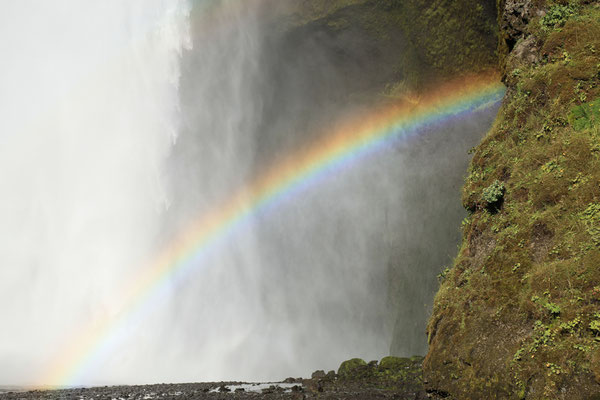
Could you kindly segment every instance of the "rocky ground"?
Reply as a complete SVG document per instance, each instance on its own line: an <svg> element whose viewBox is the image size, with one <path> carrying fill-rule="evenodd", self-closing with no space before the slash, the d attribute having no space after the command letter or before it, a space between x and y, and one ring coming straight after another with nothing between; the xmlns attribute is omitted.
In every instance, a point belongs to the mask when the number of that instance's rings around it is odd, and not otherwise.
<svg viewBox="0 0 600 400"><path fill-rule="evenodd" d="M428 397L423 389L421 371L422 357L405 358L386 357L379 362L375 361L367 363L359 359L346 360L336 372L315 371L310 379L296 378L289 378L282 382L274 383L251 384L236 382L164 384L137 386L111 386L54 390L17 391L0 393L0 400L61 399L94 400L189 399L222 399L226 400L249 399L387 399L409 400L424 399Z"/></svg>

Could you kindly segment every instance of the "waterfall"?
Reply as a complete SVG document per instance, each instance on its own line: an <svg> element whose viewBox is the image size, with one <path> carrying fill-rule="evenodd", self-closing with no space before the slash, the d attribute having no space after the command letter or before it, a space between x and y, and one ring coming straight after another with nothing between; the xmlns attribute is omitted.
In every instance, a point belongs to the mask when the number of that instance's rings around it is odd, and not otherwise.
<svg viewBox="0 0 600 400"><path fill-rule="evenodd" d="M168 206L164 164L179 129L178 87L180 53L189 45L188 4L184 1L162 0L46 1L24 0L3 3L0 27L0 48L3 54L0 69L0 181L3 185L0 200L0 306L0 376L4 383L33 383L35 371L46 368L58 348L75 339L81 327L99 318L119 312L114 301L121 277L133 274L154 245L164 211ZM130 366L120 355L109 357L115 371L103 370L86 382L121 381L132 377L117 365Z"/></svg>
<svg viewBox="0 0 600 400"><path fill-rule="evenodd" d="M471 121L453 120L442 126L427 126L417 135L392 141L374 156L358 158L313 180L291 174L301 182L277 201L259 206L269 192L255 182L285 169L285 159L322 144L347 121L367 121L378 105L393 101L383 95L403 75L398 66L384 63L392 48L397 63L406 47L399 31L376 39L353 25L313 23L295 27L285 8L297 2L250 0L54 0L20 0L4 4L0 22L0 185L0 384L35 384L32 370L55 378L41 382L61 385L178 382L221 380L277 380L292 376L308 376L314 369L334 369L346 358L380 359L391 351L406 356L425 351L424 325L441 264L452 257L459 235L457 227L463 215L458 192L468 158L465 151L477 142L493 117L493 112L483 113ZM244 192L248 204L235 205L236 219L223 211L242 188L261 189ZM209 230L209 240L196 232ZM388 289L400 294L390 299Z"/></svg>
<svg viewBox="0 0 600 400"><path fill-rule="evenodd" d="M256 214L223 243L218 252L194 266L194 272L172 286L166 311L171 329L168 342L180 374L176 379L200 377L204 380L271 380L294 376L306 376L318 368L336 369L342 360L355 355L372 359L388 355L390 329L385 330L386 270L388 261L380 243L384 241L383 208L372 211L391 181L381 174L383 165L378 164L349 173L291 197L270 211ZM324 124L322 120L342 115L328 96L337 95L344 87L342 80L322 95L312 96L311 90L338 74L321 48L305 49L294 56L283 52L284 40L270 18L271 2L245 2L225 0L194 7L191 20L193 49L185 53L182 62L181 96L183 129L170 157L169 171L171 207L166 217L166 231L177 232L217 205L225 203L238 188L277 166L282 158L327 135L334 125ZM303 63L313 57L320 71L311 77L310 68Z"/></svg>

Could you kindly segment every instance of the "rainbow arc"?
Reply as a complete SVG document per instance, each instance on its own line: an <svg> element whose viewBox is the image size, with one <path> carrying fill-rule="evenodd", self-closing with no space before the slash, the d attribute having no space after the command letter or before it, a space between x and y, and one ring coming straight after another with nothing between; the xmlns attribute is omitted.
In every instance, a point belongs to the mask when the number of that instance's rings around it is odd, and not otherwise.
<svg viewBox="0 0 600 400"><path fill-rule="evenodd" d="M74 334L39 381L43 385L72 386L104 354L110 350L116 339L125 326L141 318L148 310L148 306L159 297L173 277L188 276L208 267L202 263L202 256L220 241L225 241L244 226L252 216L277 206L289 195L301 195L302 189L313 182L319 183L331 173L346 168L360 167L360 161L387 148L392 144L419 135L427 126L442 125L450 119L466 117L479 110L497 104L503 97L505 90L496 73L481 73L462 77L425 92L416 99L407 100L379 109L360 119L347 121L315 143L281 160L231 196L227 201L214 207L211 211L201 215L168 246L145 268L139 269L140 274L132 278L120 293L119 308L121 312L117 315L108 317Z"/></svg>

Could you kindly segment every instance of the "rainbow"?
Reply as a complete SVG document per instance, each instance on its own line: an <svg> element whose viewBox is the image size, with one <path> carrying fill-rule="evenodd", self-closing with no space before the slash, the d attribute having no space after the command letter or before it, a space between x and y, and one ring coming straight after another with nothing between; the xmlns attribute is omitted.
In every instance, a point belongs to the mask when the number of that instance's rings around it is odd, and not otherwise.
<svg viewBox="0 0 600 400"><path fill-rule="evenodd" d="M347 121L318 141L278 162L230 197L228 201L201 216L161 253L153 263L139 272L120 293L120 314L100 320L68 339L66 347L60 349L59 355L39 381L42 388L49 384L65 387L73 386L84 373L89 371L101 356L110 352L111 347L128 324L142 318L150 309L149 305L159 297L172 279L188 276L201 268L202 257L219 242L225 241L242 228L252 217L280 204L288 196L297 195L308 186L319 182L334 172L357 165L368 156L384 150L392 143L416 136L428 126L442 124L452 119L467 115L498 103L503 97L505 89L495 73L481 73L476 75L465 76L421 94L419 98L386 106L358 120L354 119Z"/></svg>

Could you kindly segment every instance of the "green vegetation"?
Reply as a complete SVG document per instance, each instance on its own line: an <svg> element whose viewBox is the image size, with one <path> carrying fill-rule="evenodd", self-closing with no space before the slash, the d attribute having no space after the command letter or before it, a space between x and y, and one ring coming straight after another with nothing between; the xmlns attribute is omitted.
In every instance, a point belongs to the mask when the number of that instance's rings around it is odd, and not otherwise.
<svg viewBox="0 0 600 400"><path fill-rule="evenodd" d="M504 197L504 193L505 189L504 184L498 180L495 181L487 187L483 189L482 196L483 201L487 204L488 207L492 207L498 205Z"/></svg>
<svg viewBox="0 0 600 400"><path fill-rule="evenodd" d="M383 358L380 362L374 361L367 363L364 360L357 358L345 361L341 364L338 370L338 380L346 384L350 382L363 388L370 387L386 390L414 392L423 391L422 370L422 364L423 358L417 356L409 358L404 358L388 356Z"/></svg>
<svg viewBox="0 0 600 400"><path fill-rule="evenodd" d="M340 378L349 377L357 373L361 366L366 366L366 362L359 358L354 358L343 362L340 366L337 373Z"/></svg>
<svg viewBox="0 0 600 400"><path fill-rule="evenodd" d="M426 377L431 386L459 398L545 399L552 398L584 399L600 394L600 193L600 4L596 1L547 2L538 0L535 5L546 12L537 14L525 28L524 36L516 44L516 51L504 58L508 93L494 126L481 144L476 147L463 192L463 204L472 213L463 228L463 241L453 267L447 272L438 292L428 330L430 350L424 365ZM490 213L486 206L501 199L497 212Z"/></svg>
<svg viewBox="0 0 600 400"><path fill-rule="evenodd" d="M540 22L543 27L549 29L551 28L554 29L564 26L565 22L572 16L576 13L576 8L572 5L569 4L565 5L557 4L550 7L545 15L541 18Z"/></svg>
<svg viewBox="0 0 600 400"><path fill-rule="evenodd" d="M594 128L600 124L600 99L596 99L595 101L574 106L571 110L568 119L571 126L578 131Z"/></svg>

